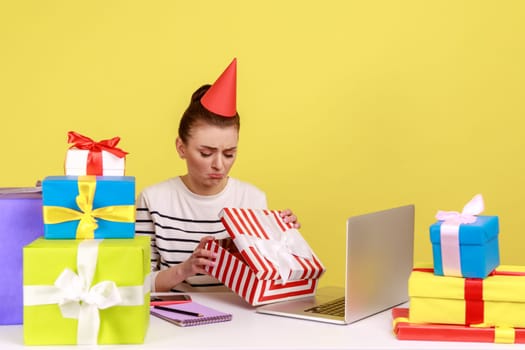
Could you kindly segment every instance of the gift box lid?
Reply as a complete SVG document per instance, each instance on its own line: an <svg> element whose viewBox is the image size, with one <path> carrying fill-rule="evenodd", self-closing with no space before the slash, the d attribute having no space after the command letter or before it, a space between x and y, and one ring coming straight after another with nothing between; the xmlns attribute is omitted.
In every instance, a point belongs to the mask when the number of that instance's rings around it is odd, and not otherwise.
<svg viewBox="0 0 525 350"><path fill-rule="evenodd" d="M326 270L297 229L290 224L285 222L280 216L278 210L239 208L224 208L219 215L228 233L242 257L259 279L274 280L280 279L284 282L312 278L318 278Z"/></svg>
<svg viewBox="0 0 525 350"><path fill-rule="evenodd" d="M34 187L6 187L0 188L0 199L42 199L42 189L39 185Z"/></svg>
<svg viewBox="0 0 525 350"><path fill-rule="evenodd" d="M98 203L111 203L111 205L126 205L135 203L135 177L131 176L67 176L47 176L43 181L43 205L47 205L67 207L78 209L76 201L76 196L79 192L78 183L79 179L87 179L92 178L96 180L96 190L93 202L93 208L97 208L104 205ZM64 195L69 193L70 195Z"/></svg>
<svg viewBox="0 0 525 350"><path fill-rule="evenodd" d="M51 176L46 176L42 182L43 186L45 182L55 181L56 182L77 182L79 179L84 178L88 179L93 177L98 182L104 183L123 182L130 182L135 183L135 176L105 176L87 175L83 176L71 175L53 175ZM75 186L74 184L70 186Z"/></svg>
<svg viewBox="0 0 525 350"><path fill-rule="evenodd" d="M98 175L97 172L87 172L88 168L88 159L90 151L83 149L72 148L67 150L65 162L65 166L66 170L82 169L84 173L92 175ZM104 172L104 169L111 169L122 170L122 176L125 169L126 157L119 157L107 151L102 150L100 157L102 163L100 165L100 171Z"/></svg>
<svg viewBox="0 0 525 350"><path fill-rule="evenodd" d="M93 208L97 208L109 205L135 205L135 176L93 176L95 175L81 176L66 175L64 176L47 176L42 183L43 187L43 206L56 206L72 208L78 210L79 208L75 198L79 192L78 182L82 179L92 179L96 180L95 193L93 200Z"/></svg>
<svg viewBox="0 0 525 350"><path fill-rule="evenodd" d="M145 278L150 272L150 237L139 235L131 239L99 239L100 245L96 259L96 273L93 278L93 284L105 279L113 280L122 286L128 286L142 284ZM55 280L66 266L76 272L77 268L77 250L83 241L79 240L50 240L39 237L23 248L24 258L24 268L26 272L30 270L39 272L24 275L24 284L31 285L46 285ZM141 257L134 259L130 257Z"/></svg>
<svg viewBox="0 0 525 350"><path fill-rule="evenodd" d="M482 290L481 295L473 294L472 298L476 299L480 298L485 301L516 302L525 302L525 266L509 265L501 265L490 275L484 279L474 278L461 278L449 276L438 276L433 273L433 269L424 264L424 267L416 267L412 272L408 280L409 297L416 297L463 300L471 298L465 295L466 283L478 290ZM476 287L472 284L478 284Z"/></svg>
<svg viewBox="0 0 525 350"><path fill-rule="evenodd" d="M499 221L498 216L483 216L479 215L475 222L470 224L461 224L459 230L459 241L461 244L476 245L480 245L490 240L499 234ZM430 226L430 238L432 243L439 244L441 240L440 228L443 221L438 221Z"/></svg>

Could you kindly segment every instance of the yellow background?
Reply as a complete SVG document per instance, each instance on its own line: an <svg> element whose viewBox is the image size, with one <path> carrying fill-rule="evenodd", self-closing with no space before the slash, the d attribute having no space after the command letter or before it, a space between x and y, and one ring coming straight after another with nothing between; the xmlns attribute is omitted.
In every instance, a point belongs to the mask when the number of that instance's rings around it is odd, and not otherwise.
<svg viewBox="0 0 525 350"><path fill-rule="evenodd" d="M0 186L28 186L48 175L62 175L69 129L99 140L120 135L120 146L127 151L127 175L137 176L137 190L185 171L185 165L176 155L174 144L178 121L193 91L202 84L213 82L234 57L238 57L238 107L242 122L239 154L232 175L266 190L271 209L292 208L301 219L301 231L329 270L320 284L335 284L343 275L345 221L348 216L410 203L416 204L415 262L432 260L428 229L437 210L458 210L477 193L484 195L487 215L499 215L502 263L523 264L525 189L523 185L524 151L525 5L523 1L386 1L177 1L95 1L21 0L0 2L0 115L2 121Z"/></svg>

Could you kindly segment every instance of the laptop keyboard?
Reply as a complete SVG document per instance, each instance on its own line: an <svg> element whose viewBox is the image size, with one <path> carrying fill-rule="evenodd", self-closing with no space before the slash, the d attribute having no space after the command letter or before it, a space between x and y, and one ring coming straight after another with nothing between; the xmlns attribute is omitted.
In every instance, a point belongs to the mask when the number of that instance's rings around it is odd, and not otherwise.
<svg viewBox="0 0 525 350"><path fill-rule="evenodd" d="M309 312L329 315L336 316L345 317L345 299L346 298L342 297L325 303L317 305L313 307L306 309L305 312Z"/></svg>

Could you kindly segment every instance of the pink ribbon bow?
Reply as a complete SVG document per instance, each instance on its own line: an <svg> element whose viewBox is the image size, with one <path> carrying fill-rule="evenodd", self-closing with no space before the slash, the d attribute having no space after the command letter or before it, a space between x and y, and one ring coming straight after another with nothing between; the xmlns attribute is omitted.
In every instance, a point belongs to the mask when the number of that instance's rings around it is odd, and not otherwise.
<svg viewBox="0 0 525 350"><path fill-rule="evenodd" d="M484 202L481 194L476 194L464 207L461 213L454 211L438 211L435 217L440 221L444 221L448 223L468 224L472 223L476 221L476 216L484 211Z"/></svg>

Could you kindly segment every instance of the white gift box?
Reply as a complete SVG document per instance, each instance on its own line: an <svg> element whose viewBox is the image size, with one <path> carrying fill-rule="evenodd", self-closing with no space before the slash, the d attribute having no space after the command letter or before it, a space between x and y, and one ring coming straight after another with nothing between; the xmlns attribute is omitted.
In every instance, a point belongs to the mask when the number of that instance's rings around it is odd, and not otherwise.
<svg viewBox="0 0 525 350"><path fill-rule="evenodd" d="M314 295L318 280L326 270L299 232L289 224L285 223L276 210L237 208L224 208L219 215L230 237L224 240L217 240L208 242L207 248L217 253L215 266L206 268L208 273L216 278L252 305L257 305ZM230 238L232 244L228 247Z"/></svg>
<svg viewBox="0 0 525 350"><path fill-rule="evenodd" d="M125 157L119 157L109 152L103 150L101 151L102 167L102 174L88 174L88 160L89 150L85 150L72 148L67 151L65 166L65 175L78 176L90 175L111 176L124 176L125 172Z"/></svg>

